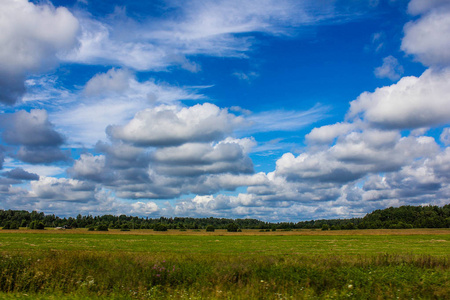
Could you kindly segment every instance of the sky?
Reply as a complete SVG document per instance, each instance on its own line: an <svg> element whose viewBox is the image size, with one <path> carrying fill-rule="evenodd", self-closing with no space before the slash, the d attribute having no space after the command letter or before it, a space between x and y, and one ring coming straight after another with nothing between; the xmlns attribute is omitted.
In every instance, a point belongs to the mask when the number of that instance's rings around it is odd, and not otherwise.
<svg viewBox="0 0 450 300"><path fill-rule="evenodd" d="M450 0L194 0L190 1L170 0L140 1L58 0L49 1L2 0L0 7L0 209L34 210L60 216L119 214L148 217L194 217L253 218L272 222L361 217L374 210L405 205L446 205L450 196Z"/></svg>

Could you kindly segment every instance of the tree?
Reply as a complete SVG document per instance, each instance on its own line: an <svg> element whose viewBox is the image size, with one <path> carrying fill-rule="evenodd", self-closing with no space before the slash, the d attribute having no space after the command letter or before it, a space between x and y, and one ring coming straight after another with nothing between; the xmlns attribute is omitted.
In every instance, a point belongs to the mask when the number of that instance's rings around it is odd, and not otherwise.
<svg viewBox="0 0 450 300"><path fill-rule="evenodd" d="M328 224L323 224L322 227L322 231L328 231L330 228Z"/></svg>
<svg viewBox="0 0 450 300"><path fill-rule="evenodd" d="M45 226L43 222L41 222L43 221L39 222L35 225L35 229L41 230L45 229Z"/></svg>
<svg viewBox="0 0 450 300"><path fill-rule="evenodd" d="M108 226L104 224L101 224L97 226L96 230L99 231L108 231Z"/></svg>
<svg viewBox="0 0 450 300"><path fill-rule="evenodd" d="M206 227L206 231L209 232L214 232L215 231L215 227L211 225L209 225Z"/></svg>
<svg viewBox="0 0 450 300"><path fill-rule="evenodd" d="M167 231L168 229L166 225L161 223L157 223L154 227L154 231Z"/></svg>
<svg viewBox="0 0 450 300"><path fill-rule="evenodd" d="M7 229L5 230L10 229L11 223L10 221L6 221L4 224L2 229Z"/></svg>
<svg viewBox="0 0 450 300"><path fill-rule="evenodd" d="M239 228L239 226L235 223L230 223L227 227L227 231L230 232L237 232Z"/></svg>

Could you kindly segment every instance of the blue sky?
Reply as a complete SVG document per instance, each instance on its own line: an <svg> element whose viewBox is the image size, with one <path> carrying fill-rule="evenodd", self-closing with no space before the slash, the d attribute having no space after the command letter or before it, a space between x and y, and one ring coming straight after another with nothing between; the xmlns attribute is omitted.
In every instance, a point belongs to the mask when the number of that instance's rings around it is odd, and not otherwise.
<svg viewBox="0 0 450 300"><path fill-rule="evenodd" d="M0 119L0 209L38 210L63 216L77 215L124 214L154 217L173 216L256 218L268 221L296 221L313 219L359 217L375 209L404 205L447 205L450 192L450 97L450 2L445 0L295 1L287 0L233 1L94 1L90 0L50 1L6 0L0 4L0 103L2 113Z"/></svg>

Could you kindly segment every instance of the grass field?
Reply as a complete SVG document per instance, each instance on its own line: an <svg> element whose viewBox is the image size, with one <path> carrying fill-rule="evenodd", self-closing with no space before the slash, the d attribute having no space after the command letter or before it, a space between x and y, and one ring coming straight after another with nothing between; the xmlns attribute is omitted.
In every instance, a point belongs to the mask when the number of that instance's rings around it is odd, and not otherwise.
<svg viewBox="0 0 450 300"><path fill-rule="evenodd" d="M105 233L89 232L83 229L60 231L50 230L38 231L22 230L0 231L0 299L7 299L353 299L450 299L450 230L368 230L328 232L307 230L284 232L260 232L256 230L247 230L241 233L190 231L171 231L164 233L142 230L123 232L111 230Z"/></svg>

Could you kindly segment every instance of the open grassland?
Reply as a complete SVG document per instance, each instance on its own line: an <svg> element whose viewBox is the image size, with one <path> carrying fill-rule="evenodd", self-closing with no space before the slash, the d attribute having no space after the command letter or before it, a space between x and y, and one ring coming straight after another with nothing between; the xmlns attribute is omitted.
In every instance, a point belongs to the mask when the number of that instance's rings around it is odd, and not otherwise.
<svg viewBox="0 0 450 300"><path fill-rule="evenodd" d="M40 231L21 230L0 232L0 299L212 299L396 299L450 299L450 230L370 230L329 232L315 231L270 232L246 231L239 233L192 231L159 233L147 230L125 232L111 231L105 233L91 232L82 229L61 231L50 230Z"/></svg>

